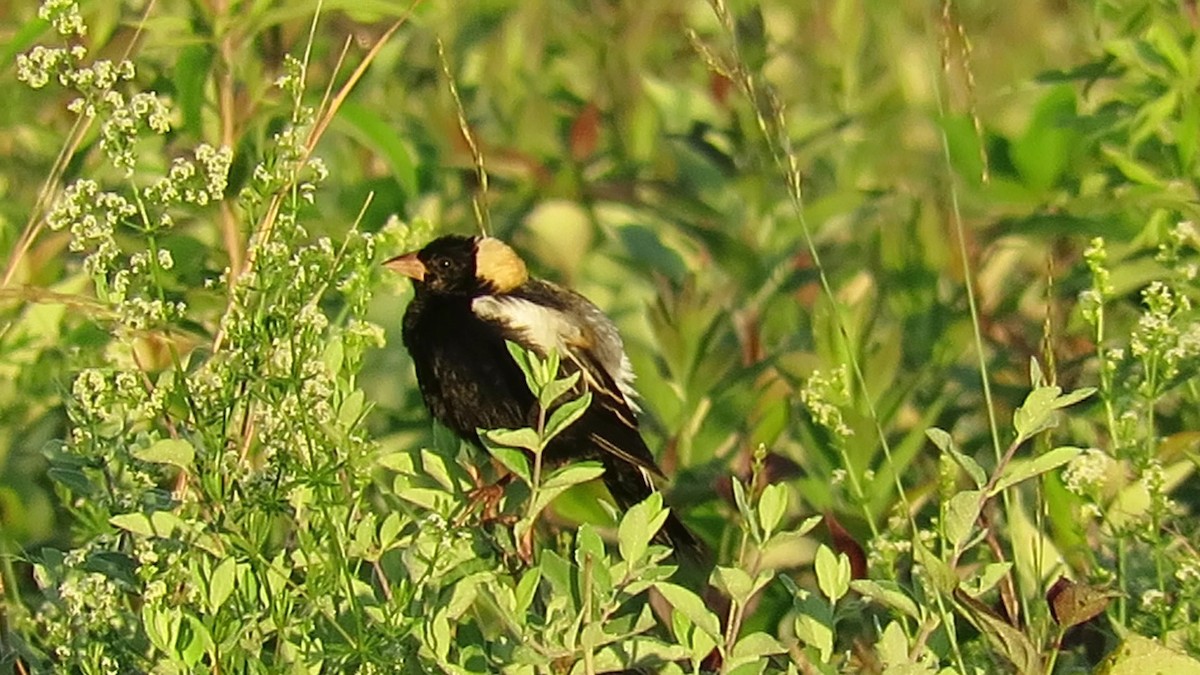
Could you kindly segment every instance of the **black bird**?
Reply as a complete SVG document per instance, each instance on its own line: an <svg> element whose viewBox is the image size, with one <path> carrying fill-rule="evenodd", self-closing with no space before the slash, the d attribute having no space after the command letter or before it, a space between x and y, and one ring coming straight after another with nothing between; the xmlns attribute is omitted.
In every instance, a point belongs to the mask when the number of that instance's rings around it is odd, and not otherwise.
<svg viewBox="0 0 1200 675"><path fill-rule="evenodd" d="M551 464L573 459L598 460L604 468L603 480L617 504L624 510L652 494L656 480L665 479L639 432L632 370L616 327L593 303L574 291L529 276L525 263L510 247L494 237L442 236L421 249L388 260L384 266L413 279L415 294L403 317L403 341L413 360L422 398L434 418L468 441L480 446L477 429L534 427L538 405L504 341L512 341L545 357L552 348L560 354L562 375L581 372L578 388L586 387L594 398L582 417L549 443L543 459ZM689 558L702 559L704 547L672 512L656 538Z"/></svg>

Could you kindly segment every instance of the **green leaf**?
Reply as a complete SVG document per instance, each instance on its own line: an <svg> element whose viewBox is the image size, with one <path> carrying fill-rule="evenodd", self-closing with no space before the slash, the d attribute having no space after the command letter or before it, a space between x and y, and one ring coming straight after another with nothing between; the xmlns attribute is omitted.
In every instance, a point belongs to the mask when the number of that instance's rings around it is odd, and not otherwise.
<svg viewBox="0 0 1200 675"><path fill-rule="evenodd" d="M235 588L237 566L234 557L227 557L220 562L213 571L208 582L208 605L212 612L218 611L230 596Z"/></svg>
<svg viewBox="0 0 1200 675"><path fill-rule="evenodd" d="M581 373L577 371L563 378L556 379L546 385L539 394L539 404L545 409L550 409L557 400L564 394L570 391L580 379Z"/></svg>
<svg viewBox="0 0 1200 675"><path fill-rule="evenodd" d="M765 487L758 503L758 513L764 539L769 538L781 521L788 505L787 487L782 483L774 483Z"/></svg>
<svg viewBox="0 0 1200 675"><path fill-rule="evenodd" d="M1039 388L1046 385L1044 374L1039 361L1036 357L1030 357L1030 383L1033 388Z"/></svg>
<svg viewBox="0 0 1200 675"><path fill-rule="evenodd" d="M1047 190L1056 184L1066 168L1071 157L1072 146L1077 134L1073 130L1077 120L1074 91L1070 86L1063 85L1051 89L1036 106L1025 133L1012 141L1010 148L1010 158L1026 184L1037 190Z"/></svg>
<svg viewBox="0 0 1200 675"><path fill-rule="evenodd" d="M1101 151L1105 159L1118 169L1126 178L1135 183L1162 189L1165 185L1163 179L1157 175L1151 166L1135 159L1122 150L1109 146L1102 146Z"/></svg>
<svg viewBox="0 0 1200 675"><path fill-rule="evenodd" d="M205 90L212 62L212 50L206 42L182 47L177 54L173 70L176 95L183 118L183 128L196 137L203 137L203 127L202 113L205 100Z"/></svg>
<svg viewBox="0 0 1200 675"><path fill-rule="evenodd" d="M608 645L596 651L593 655L592 666L597 673L642 671L647 668L658 667L687 658L688 654L683 646L666 643L656 638L638 635L622 639L619 644ZM580 658L569 671L570 675L582 675L587 672L588 664Z"/></svg>
<svg viewBox="0 0 1200 675"><path fill-rule="evenodd" d="M754 583L749 574L739 568L733 567L716 566L711 574L710 583L725 594L736 603L744 605L750 600Z"/></svg>
<svg viewBox="0 0 1200 675"><path fill-rule="evenodd" d="M1099 675L1146 675L1162 673L1200 673L1200 662L1183 653L1166 647L1154 640L1130 632L1121 645L1104 662L1096 672Z"/></svg>
<svg viewBox="0 0 1200 675"><path fill-rule="evenodd" d="M454 503L452 496L443 490L418 487L402 484L399 477L394 486L394 491L397 496L411 503L439 514L446 515Z"/></svg>
<svg viewBox="0 0 1200 675"><path fill-rule="evenodd" d="M756 541L761 543L763 540L759 526L758 518L756 518L750 507L745 491L745 487L740 480L735 477L732 482L732 487L736 505L744 523L750 528L751 534Z"/></svg>
<svg viewBox="0 0 1200 675"><path fill-rule="evenodd" d="M802 522L799 527L795 529L795 533L802 536L810 532L823 522L824 518L823 516L818 514L809 517Z"/></svg>
<svg viewBox="0 0 1200 675"><path fill-rule="evenodd" d="M356 389L343 400L338 412L338 420L344 427L349 428L353 426L359 419L363 411L365 400L365 393L360 389Z"/></svg>
<svg viewBox="0 0 1200 675"><path fill-rule="evenodd" d="M950 434L939 428L935 427L926 430L926 435L938 448L952 457L955 461L968 475L978 488L986 484L987 480L986 472L974 459L961 452L954 442Z"/></svg>
<svg viewBox="0 0 1200 675"><path fill-rule="evenodd" d="M177 607L166 607L156 603L145 603L142 608L142 624L147 637L153 646L169 657L177 658L175 646L179 633L183 617L182 610Z"/></svg>
<svg viewBox="0 0 1200 675"><path fill-rule="evenodd" d="M921 613L917 605L897 582L883 580L877 581L865 579L851 580L850 587L860 594L877 603L917 620L921 620Z"/></svg>
<svg viewBox="0 0 1200 675"><path fill-rule="evenodd" d="M485 446L491 455L511 472L517 475L528 485L532 486L533 480L528 457L524 451L502 445L497 445L490 442L485 442Z"/></svg>
<svg viewBox="0 0 1200 675"><path fill-rule="evenodd" d="M1083 449L1070 446L1063 446L1051 450L1034 458L1025 460L1015 460L1007 466L994 486L989 493L989 497L994 496L1011 486L1052 470L1065 464L1083 452Z"/></svg>
<svg viewBox="0 0 1200 675"><path fill-rule="evenodd" d="M452 491L457 488L456 481L451 477L449 468L445 457L439 454L425 449L421 449L420 454L421 464L425 475L433 479L440 486L448 491Z"/></svg>
<svg viewBox="0 0 1200 675"><path fill-rule="evenodd" d="M1013 421L1019 440L1027 439L1038 433L1055 425L1052 414L1055 409L1053 403L1061 393L1061 389L1056 386L1045 386L1033 389L1027 396L1023 404L1014 413Z"/></svg>
<svg viewBox="0 0 1200 675"><path fill-rule="evenodd" d="M963 590L973 597L977 598L992 589L1012 568L1013 564L1007 561L1000 563L990 563L986 565L978 576L962 584Z"/></svg>
<svg viewBox="0 0 1200 675"><path fill-rule="evenodd" d="M545 359L538 363L537 379L538 385L537 391L540 392L547 385L559 377L560 355L557 349L552 348L546 355Z"/></svg>
<svg viewBox="0 0 1200 675"><path fill-rule="evenodd" d="M1084 387L1060 396L1054 401L1054 406L1059 409L1071 406L1093 395L1097 390L1093 387Z"/></svg>
<svg viewBox="0 0 1200 675"><path fill-rule="evenodd" d="M550 587L548 595L556 603L561 603L566 614L573 616L577 613L576 590L573 586L573 567L570 562L551 549L543 549L540 564L543 578L548 582Z"/></svg>
<svg viewBox="0 0 1200 675"><path fill-rule="evenodd" d="M372 512L367 512L354 528L353 544L358 548L354 549L354 555L362 555L364 551L371 549L376 544L375 537L377 533L377 516Z"/></svg>
<svg viewBox="0 0 1200 675"><path fill-rule="evenodd" d="M1040 651L1021 630L1014 627L981 602L972 598L960 590L955 592L953 596L962 613L985 637L993 649L1010 661L1018 673L1030 673L1041 672Z"/></svg>
<svg viewBox="0 0 1200 675"><path fill-rule="evenodd" d="M193 668L205 654L209 652L215 647L215 643L209 630L200 619L188 613L186 617L188 630L183 634L187 638L186 643L180 653L181 659L187 668Z"/></svg>
<svg viewBox="0 0 1200 675"><path fill-rule="evenodd" d="M708 637L714 640L721 640L721 632L720 623L716 615L711 612L701 598L693 592L683 587L667 582L660 581L655 584L655 588L672 607L687 618L693 626L706 633Z"/></svg>
<svg viewBox="0 0 1200 675"><path fill-rule="evenodd" d="M832 657L834 635L832 626L828 623L811 614L803 613L797 615L794 624L795 636L804 643L818 651L821 661L828 663Z"/></svg>
<svg viewBox="0 0 1200 675"><path fill-rule="evenodd" d="M334 373L340 372L344 361L345 346L341 340L332 340L326 346L321 358L329 372Z"/></svg>
<svg viewBox="0 0 1200 675"><path fill-rule="evenodd" d="M542 577L542 567L533 567L526 571L518 583L515 592L515 603L514 614L523 626L525 615L533 601Z"/></svg>
<svg viewBox="0 0 1200 675"><path fill-rule="evenodd" d="M891 621L882 632L875 647L884 666L889 668L884 671L890 673L900 671L899 666L910 663L909 648L908 642L903 629L899 621Z"/></svg>
<svg viewBox="0 0 1200 675"><path fill-rule="evenodd" d="M831 603L835 603L847 593L852 575L849 559L845 554L835 554L828 546L821 544L817 551L814 565L817 576L818 586Z"/></svg>
<svg viewBox="0 0 1200 675"><path fill-rule="evenodd" d="M132 454L140 460L151 463L172 465L188 471L194 464L195 452L193 445L188 441L181 439L161 439L146 447L134 450Z"/></svg>
<svg viewBox="0 0 1200 675"><path fill-rule="evenodd" d="M957 588L959 581L957 576L947 563L936 556L919 540L914 540L913 545L914 560L925 567L930 579L940 593L949 594Z"/></svg>
<svg viewBox="0 0 1200 675"><path fill-rule="evenodd" d="M673 611L670 616L672 628L672 633L678 643L686 645L689 651L689 657L693 663L698 664L704 660L716 645L716 640L708 633L695 627L683 612Z"/></svg>
<svg viewBox="0 0 1200 675"><path fill-rule="evenodd" d="M580 397L562 404L552 412L545 428L544 437L546 442L555 437L582 416L592 401L592 395L590 391L585 393Z"/></svg>
<svg viewBox="0 0 1200 675"><path fill-rule="evenodd" d="M1018 434L1018 443L1057 424L1051 413L1074 404L1090 396L1095 392L1094 388L1082 388L1061 396L1061 389L1056 386L1036 387L1030 392L1022 406L1014 412L1014 426Z"/></svg>
<svg viewBox="0 0 1200 675"><path fill-rule="evenodd" d="M405 136L383 118L378 111L351 100L345 100L337 112L336 120L344 123L339 125L367 148L383 157L391 170L392 175L407 197L411 198L419 193L419 189L416 166L405 140Z"/></svg>
<svg viewBox="0 0 1200 675"><path fill-rule="evenodd" d="M585 523L579 527L576 535L575 558L576 565L583 569L587 557L597 560L605 560L606 553L603 541L594 527L589 524Z"/></svg>
<svg viewBox="0 0 1200 675"><path fill-rule="evenodd" d="M412 453L408 451L398 451L377 456L376 463L379 467L400 473L406 475L411 476L416 474L414 457Z"/></svg>
<svg viewBox="0 0 1200 675"><path fill-rule="evenodd" d="M969 537L973 531L982 506L981 492L977 490L966 490L952 496L946 505L943 526L943 533L946 538L957 550Z"/></svg>
<svg viewBox="0 0 1200 675"><path fill-rule="evenodd" d="M662 506L662 494L654 491L650 496L629 509L618 526L618 544L622 559L631 564L640 561L645 554L650 541L666 520L668 513Z"/></svg>
<svg viewBox="0 0 1200 675"><path fill-rule="evenodd" d="M737 662L757 659L765 656L785 653L786 649L775 638L764 632L754 632L739 639L732 649L732 663L727 665L736 666Z"/></svg>
<svg viewBox="0 0 1200 675"><path fill-rule="evenodd" d="M603 467L595 462L586 462L573 465L569 465L558 470L548 478L544 480L525 517L531 527L533 521L554 499L573 486L599 477L603 472Z"/></svg>
<svg viewBox="0 0 1200 675"><path fill-rule="evenodd" d="M139 513L122 514L110 517L109 524L137 535L170 538L177 532L193 529L188 524L173 513L164 511L154 511L149 514Z"/></svg>
<svg viewBox="0 0 1200 675"><path fill-rule="evenodd" d="M404 524L401 515L398 511L393 511L386 516L379 529L379 542L382 551L387 551L395 541Z"/></svg>
<svg viewBox="0 0 1200 675"><path fill-rule="evenodd" d="M510 354L525 376L527 385L530 391L536 394L542 388L538 378L538 371L543 367L537 355L516 342L506 341L506 346Z"/></svg>
<svg viewBox="0 0 1200 675"><path fill-rule="evenodd" d="M535 453L542 447L536 431L529 428L520 429L505 429L483 430L478 431L483 439L490 443L511 448L521 448Z"/></svg>
<svg viewBox="0 0 1200 675"><path fill-rule="evenodd" d="M444 606L443 610L446 616L453 620L459 619L473 604L478 594L479 585L493 585L496 579L495 573L489 570L485 570L467 575L455 583L450 598Z"/></svg>
<svg viewBox="0 0 1200 675"><path fill-rule="evenodd" d="M543 481L542 488L546 490L555 489L564 489L596 479L604 473L604 466L598 462L588 461L566 465L554 471Z"/></svg>
<svg viewBox="0 0 1200 675"><path fill-rule="evenodd" d="M52 467L47 472L47 476L68 489L76 496L82 497L90 495L95 492L95 485L82 470L72 467Z"/></svg>

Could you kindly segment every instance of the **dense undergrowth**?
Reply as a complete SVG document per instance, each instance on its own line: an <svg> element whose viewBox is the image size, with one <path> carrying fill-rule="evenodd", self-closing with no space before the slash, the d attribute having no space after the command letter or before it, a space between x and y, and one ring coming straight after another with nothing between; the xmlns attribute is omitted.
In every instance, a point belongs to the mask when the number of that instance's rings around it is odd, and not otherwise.
<svg viewBox="0 0 1200 675"><path fill-rule="evenodd" d="M665 0L561 6L544 3L83 3L49 0L39 7L17 3L4 19L0 243L7 255L0 298L0 665L15 672L723 672L1122 672L1200 668L1200 554L1196 551L1200 444L1200 234L1195 224L1200 173L1200 21L1190 3L944 3L681 3ZM536 453L588 400L547 411L545 427L489 434L491 459L430 425L397 333L409 289L378 264L445 231L483 231L511 240L541 274L575 286L611 314L624 332L643 401L643 430L674 485L624 514L609 507L590 464L542 467ZM670 505L712 546L717 567L699 571L650 541ZM563 389L552 361L517 353L546 405ZM494 515L470 497L502 464L517 474Z"/></svg>

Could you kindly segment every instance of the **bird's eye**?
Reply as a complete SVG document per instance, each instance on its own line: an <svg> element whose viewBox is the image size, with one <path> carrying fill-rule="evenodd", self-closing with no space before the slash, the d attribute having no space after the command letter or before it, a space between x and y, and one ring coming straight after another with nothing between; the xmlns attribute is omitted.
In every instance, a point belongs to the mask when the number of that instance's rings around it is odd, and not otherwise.
<svg viewBox="0 0 1200 675"><path fill-rule="evenodd" d="M438 260L437 264L440 268L445 270L450 268L452 263L448 258L443 258Z"/></svg>

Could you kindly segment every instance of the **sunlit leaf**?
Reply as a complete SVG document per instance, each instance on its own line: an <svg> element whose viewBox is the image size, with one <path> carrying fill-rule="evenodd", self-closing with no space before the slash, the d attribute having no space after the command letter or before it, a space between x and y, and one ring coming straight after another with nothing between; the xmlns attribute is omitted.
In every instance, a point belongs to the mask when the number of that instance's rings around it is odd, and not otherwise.
<svg viewBox="0 0 1200 675"><path fill-rule="evenodd" d="M169 464L185 470L192 467L195 457L195 449L191 443L183 439L162 439L146 447L134 450L133 455L143 461L159 464Z"/></svg>
<svg viewBox="0 0 1200 675"><path fill-rule="evenodd" d="M1082 448L1063 446L1051 450L1034 458L1025 460L1015 460L1006 467L1001 476L989 493L990 497L1002 492L1009 487L1062 466L1083 452Z"/></svg>
<svg viewBox="0 0 1200 675"><path fill-rule="evenodd" d="M686 616L693 625L701 630L714 640L720 639L721 633L720 624L716 616L710 611L701 598L691 591L681 586L667 582L658 582L655 587L675 610Z"/></svg>

